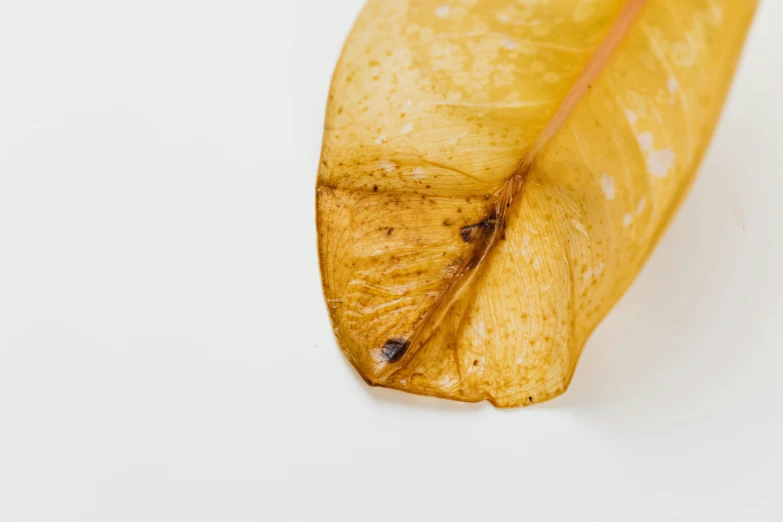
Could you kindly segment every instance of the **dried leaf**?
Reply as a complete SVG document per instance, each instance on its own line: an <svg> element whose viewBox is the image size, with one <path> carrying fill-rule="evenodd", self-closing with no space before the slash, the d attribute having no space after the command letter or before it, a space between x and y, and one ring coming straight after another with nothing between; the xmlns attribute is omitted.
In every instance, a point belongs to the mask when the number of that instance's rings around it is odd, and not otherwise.
<svg viewBox="0 0 783 522"><path fill-rule="evenodd" d="M349 38L336 71L329 100L317 193L317 220L323 287L340 349L370 384L463 401L488 400L500 407L520 406L553 398L567 388L586 338L634 279L687 190L714 129L757 2L747 0L370 0Z"/></svg>

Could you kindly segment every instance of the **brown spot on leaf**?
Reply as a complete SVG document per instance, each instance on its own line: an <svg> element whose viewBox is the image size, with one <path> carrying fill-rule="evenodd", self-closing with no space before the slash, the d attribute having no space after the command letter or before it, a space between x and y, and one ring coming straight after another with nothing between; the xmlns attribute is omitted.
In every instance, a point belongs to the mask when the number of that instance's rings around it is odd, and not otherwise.
<svg viewBox="0 0 783 522"><path fill-rule="evenodd" d="M464 226L460 230L460 235L464 242L470 243L493 229L497 223L497 213L494 209L487 218L473 225Z"/></svg>
<svg viewBox="0 0 783 522"><path fill-rule="evenodd" d="M407 340L396 338L387 341L381 349L381 355L384 359L386 361L391 363L399 361L404 355L408 349L410 344Z"/></svg>

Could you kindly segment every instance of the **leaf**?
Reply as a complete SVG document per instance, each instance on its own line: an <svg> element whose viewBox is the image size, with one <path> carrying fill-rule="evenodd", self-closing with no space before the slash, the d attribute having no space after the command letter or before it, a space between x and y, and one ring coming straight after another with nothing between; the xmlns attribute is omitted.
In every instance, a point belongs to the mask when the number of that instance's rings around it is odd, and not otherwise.
<svg viewBox="0 0 783 522"><path fill-rule="evenodd" d="M747 0L370 0L352 31L335 73L329 99L317 192L317 222L323 287L336 336L345 355L370 384L463 401L487 400L500 407L522 406L552 398L567 389L585 340L634 279L688 189L718 119L756 2Z"/></svg>

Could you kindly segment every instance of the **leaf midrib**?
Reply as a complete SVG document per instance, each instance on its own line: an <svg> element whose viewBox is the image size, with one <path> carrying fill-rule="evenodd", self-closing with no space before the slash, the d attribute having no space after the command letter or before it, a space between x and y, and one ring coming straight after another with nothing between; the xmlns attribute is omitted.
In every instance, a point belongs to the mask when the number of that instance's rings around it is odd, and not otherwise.
<svg viewBox="0 0 783 522"><path fill-rule="evenodd" d="M413 349L402 360L408 359L423 344L417 341L423 330L434 319L434 329L469 281L478 276L506 224L508 214L520 197L527 178L536 160L552 141L596 79L608 64L623 39L633 26L647 0L627 0L601 43L589 59L582 72L569 90L550 121L519 162L512 173L499 189L493 211L497 217L491 230L481 238L480 242L470 247L464 260L425 315L419 321L408 341ZM405 365L403 363L391 373L390 377Z"/></svg>

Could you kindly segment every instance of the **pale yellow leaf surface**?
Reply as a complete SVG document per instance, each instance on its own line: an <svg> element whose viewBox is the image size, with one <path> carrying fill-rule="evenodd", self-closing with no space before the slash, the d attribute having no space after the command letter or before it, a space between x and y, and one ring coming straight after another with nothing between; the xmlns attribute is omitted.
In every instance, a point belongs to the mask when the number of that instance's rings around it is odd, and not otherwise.
<svg viewBox="0 0 783 522"><path fill-rule="evenodd" d="M317 191L317 226L324 293L340 348L368 383L467 402L487 400L500 407L521 406L550 399L566 390L588 336L632 282L690 185L717 122L757 2L749 0L370 0L352 31L335 72L328 105Z"/></svg>

